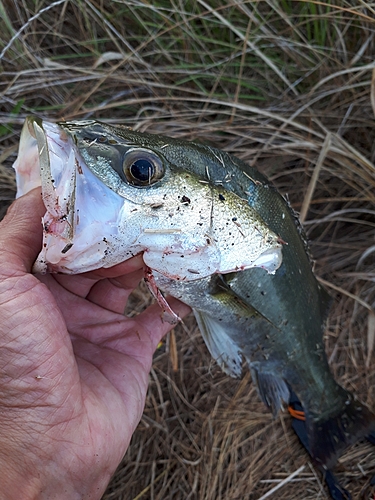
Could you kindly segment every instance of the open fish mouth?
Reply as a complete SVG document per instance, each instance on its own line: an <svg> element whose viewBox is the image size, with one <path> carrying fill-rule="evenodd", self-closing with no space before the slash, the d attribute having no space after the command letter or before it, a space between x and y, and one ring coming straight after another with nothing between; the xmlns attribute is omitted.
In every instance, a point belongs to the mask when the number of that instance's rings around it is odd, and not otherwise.
<svg viewBox="0 0 375 500"><path fill-rule="evenodd" d="M19 155L14 166L17 178L17 198L37 186L42 186L42 198L47 211L42 220L43 228L43 241L42 250L32 270L37 273L56 272L74 273L79 268L81 272L99 267L104 255L111 253L110 242L118 233L117 218L123 204L123 199L104 185L88 168L71 136L66 133L59 125L28 116L22 130ZM72 267L72 256L74 252L74 267Z"/></svg>

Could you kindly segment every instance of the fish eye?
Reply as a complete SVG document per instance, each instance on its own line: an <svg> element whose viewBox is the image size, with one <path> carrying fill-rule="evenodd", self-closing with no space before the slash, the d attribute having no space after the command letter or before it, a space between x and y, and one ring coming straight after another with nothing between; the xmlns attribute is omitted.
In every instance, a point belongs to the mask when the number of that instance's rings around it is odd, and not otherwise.
<svg viewBox="0 0 375 500"><path fill-rule="evenodd" d="M136 186L148 186L153 184L162 178L164 174L164 166L161 158L153 152L149 150L139 148L129 150L125 155L123 161L123 171L128 182Z"/></svg>

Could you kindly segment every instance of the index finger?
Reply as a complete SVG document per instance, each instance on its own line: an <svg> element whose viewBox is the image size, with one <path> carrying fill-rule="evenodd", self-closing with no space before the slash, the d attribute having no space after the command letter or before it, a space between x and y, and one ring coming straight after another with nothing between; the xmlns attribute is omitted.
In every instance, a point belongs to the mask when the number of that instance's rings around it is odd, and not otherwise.
<svg viewBox="0 0 375 500"><path fill-rule="evenodd" d="M87 297L90 292L98 283L106 281L111 282L116 285L115 288L122 288L126 290L135 288L142 277L143 261L142 256L138 255L124 262L109 268L101 268L96 270L74 275L66 275L58 273L54 275L54 280L67 290L82 297ZM41 281L47 283L51 283L49 278L40 277Z"/></svg>
<svg viewBox="0 0 375 500"><path fill-rule="evenodd" d="M102 268L95 270L83 274L81 275L93 279L114 278L118 278L124 275L126 275L142 269L145 267L142 254L139 254L123 262L108 268Z"/></svg>

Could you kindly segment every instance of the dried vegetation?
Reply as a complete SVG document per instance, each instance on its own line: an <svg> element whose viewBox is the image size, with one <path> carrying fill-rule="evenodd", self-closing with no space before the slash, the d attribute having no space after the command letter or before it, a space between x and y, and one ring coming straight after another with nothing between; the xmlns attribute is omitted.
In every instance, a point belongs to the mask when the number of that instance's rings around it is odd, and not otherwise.
<svg viewBox="0 0 375 500"><path fill-rule="evenodd" d="M14 195L15 185L10 166L14 160L22 122L29 113L55 119L95 117L146 131L202 141L233 153L265 172L301 213L310 241L317 274L332 294L333 302L325 334L331 367L338 380L374 409L375 405L374 317L375 195L374 139L375 77L375 3L369 1L331 0L323 1L261 0L255 1L225 0L118 0L106 3L100 0L56 1L0 0L0 201L2 214ZM288 414L274 421L261 404L248 374L238 382L224 375L211 360L192 318L170 335L156 353L144 415L130 447L104 497L108 500L178 500L309 499L328 498L327 490L291 431ZM361 443L350 449L340 460L335 472L357 499L373 499L374 492L369 482L375 469L375 451L369 444ZM141 288L132 300L135 310L150 301Z"/></svg>

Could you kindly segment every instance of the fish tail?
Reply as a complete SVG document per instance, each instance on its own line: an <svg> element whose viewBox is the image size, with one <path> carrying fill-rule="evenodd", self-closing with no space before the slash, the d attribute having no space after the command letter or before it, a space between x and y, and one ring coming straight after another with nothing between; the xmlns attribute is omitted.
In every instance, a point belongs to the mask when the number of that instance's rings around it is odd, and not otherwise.
<svg viewBox="0 0 375 500"><path fill-rule="evenodd" d="M343 452L345 448L354 443L361 438L370 435L375 429L375 415L364 405L358 401L348 392L348 397L340 411L330 415L322 417L311 417L306 410L306 426L309 452L318 465L328 469L334 466L339 455Z"/></svg>

